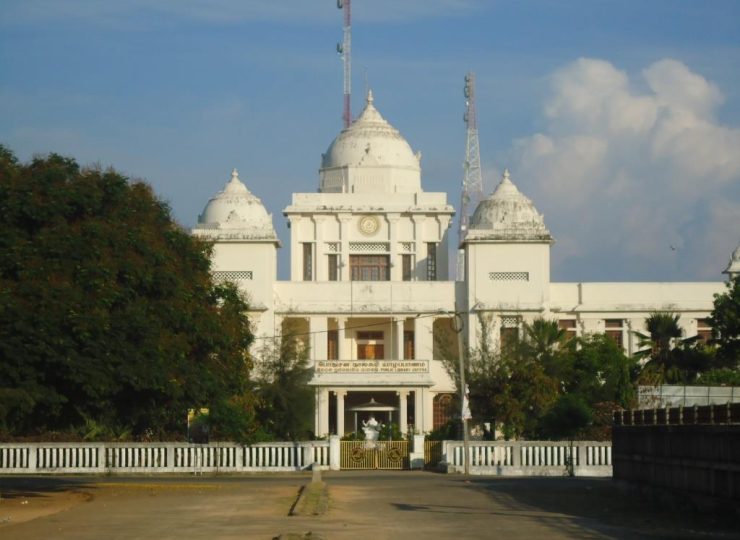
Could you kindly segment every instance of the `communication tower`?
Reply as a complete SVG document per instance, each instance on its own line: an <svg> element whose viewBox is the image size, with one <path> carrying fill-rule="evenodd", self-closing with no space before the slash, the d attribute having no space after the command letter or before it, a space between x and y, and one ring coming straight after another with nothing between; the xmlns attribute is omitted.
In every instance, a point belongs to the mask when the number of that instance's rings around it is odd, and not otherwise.
<svg viewBox="0 0 740 540"><path fill-rule="evenodd" d="M475 209L483 197L482 179L475 99L475 76L474 72L468 72L465 76L464 92L466 108L464 119L466 126L466 151L464 165L464 174L462 183L459 222L459 242L463 241L468 231L471 210ZM464 280L464 252L461 248L458 252L457 269L457 280Z"/></svg>
<svg viewBox="0 0 740 540"><path fill-rule="evenodd" d="M337 7L343 10L344 21L343 26L343 42L337 44L337 51L341 56L343 63L344 86L343 123L344 128L348 128L351 123L351 110L350 106L351 86L351 0L337 0Z"/></svg>

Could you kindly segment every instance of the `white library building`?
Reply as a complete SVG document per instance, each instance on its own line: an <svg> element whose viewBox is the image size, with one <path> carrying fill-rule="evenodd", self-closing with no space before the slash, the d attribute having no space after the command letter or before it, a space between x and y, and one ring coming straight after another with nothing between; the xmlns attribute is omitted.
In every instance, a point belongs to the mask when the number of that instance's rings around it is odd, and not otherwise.
<svg viewBox="0 0 740 540"><path fill-rule="evenodd" d="M644 331L644 319L657 310L677 313L685 336L704 335L711 331L706 321L713 307L713 294L725 292L724 282L668 283L556 283L550 281L550 251L554 239L532 202L520 192L507 171L493 193L478 205L461 246L448 245L454 210L444 193L424 192L421 180L420 153L414 153L405 139L377 111L370 92L363 112L348 128L342 130L322 156L318 192L293 194L291 203L283 210L290 227L290 281L277 280L277 251L281 246L273 226L272 216L233 171L231 180L206 205L192 234L214 242L212 267L216 278L236 283L249 301L256 348L288 327L307 338L315 397L315 435L356 432L371 415L397 424L401 431L429 432L451 419L450 401L456 390L441 361L434 335L454 335L460 324L464 344L476 345L479 314L492 324L491 334L497 342L518 331L523 323L542 316L557 321L560 327L572 334L607 333L619 342L628 354L637 351L633 330ZM460 280L449 274L449 254L464 250L464 274ZM736 249L725 272L733 276L740 272L740 248Z"/></svg>

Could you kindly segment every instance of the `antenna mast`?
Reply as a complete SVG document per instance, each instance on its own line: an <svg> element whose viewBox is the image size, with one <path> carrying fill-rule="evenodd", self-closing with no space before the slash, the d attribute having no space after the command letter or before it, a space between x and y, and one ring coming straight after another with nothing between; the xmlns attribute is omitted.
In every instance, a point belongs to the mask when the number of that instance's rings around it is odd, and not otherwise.
<svg viewBox="0 0 740 540"><path fill-rule="evenodd" d="M337 7L343 10L344 21L343 26L343 42L337 44L337 51L341 56L343 63L344 86L343 121L344 128L349 128L351 121L350 96L351 96L351 0L337 0Z"/></svg>
<svg viewBox="0 0 740 540"><path fill-rule="evenodd" d="M468 231L471 209L475 209L483 197L482 180L475 100L475 75L472 71L465 75L464 95L466 100L466 111L464 115L464 121L466 125L466 151L464 165L464 175L462 183L458 236L461 243L464 239ZM464 280L464 250L458 249L457 280Z"/></svg>

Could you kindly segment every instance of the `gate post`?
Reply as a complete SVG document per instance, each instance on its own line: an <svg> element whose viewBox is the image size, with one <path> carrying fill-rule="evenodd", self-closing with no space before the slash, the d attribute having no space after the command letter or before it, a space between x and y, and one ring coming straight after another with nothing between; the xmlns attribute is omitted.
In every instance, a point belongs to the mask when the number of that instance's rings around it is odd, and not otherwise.
<svg viewBox="0 0 740 540"><path fill-rule="evenodd" d="M330 470L340 470L341 464L341 445L339 436L335 435L331 435L329 439L329 466Z"/></svg>
<svg viewBox="0 0 740 540"><path fill-rule="evenodd" d="M425 450L424 445L425 438L423 434L415 434L413 437L413 444L412 451L409 455L409 463L411 469L424 469Z"/></svg>

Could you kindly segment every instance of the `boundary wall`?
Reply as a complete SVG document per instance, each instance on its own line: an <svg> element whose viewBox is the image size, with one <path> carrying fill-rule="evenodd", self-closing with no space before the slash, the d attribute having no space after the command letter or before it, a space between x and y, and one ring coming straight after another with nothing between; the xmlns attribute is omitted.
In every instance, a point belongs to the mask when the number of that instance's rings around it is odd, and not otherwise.
<svg viewBox="0 0 740 540"><path fill-rule="evenodd" d="M733 506L740 513L740 403L717 405L622 411L614 413L613 439L614 479L628 485L674 501L687 500L700 507Z"/></svg>

